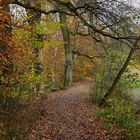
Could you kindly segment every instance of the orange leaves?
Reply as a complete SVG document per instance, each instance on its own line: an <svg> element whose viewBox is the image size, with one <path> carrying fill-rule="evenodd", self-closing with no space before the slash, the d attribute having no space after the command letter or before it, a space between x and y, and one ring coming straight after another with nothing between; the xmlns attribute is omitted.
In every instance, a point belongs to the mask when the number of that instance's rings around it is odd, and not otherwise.
<svg viewBox="0 0 140 140"><path fill-rule="evenodd" d="M5 10L4 7L5 7L7 2L10 2L6 0L4 1L0 1L0 46L11 46L12 45L11 42L11 36L12 36L10 32L11 29L10 28L11 24L10 26L11 22L11 20L10 16L12 16L4 11Z"/></svg>
<svg viewBox="0 0 140 140"><path fill-rule="evenodd" d="M0 10L3 10L3 8L4 7L0 6Z"/></svg>
<svg viewBox="0 0 140 140"><path fill-rule="evenodd" d="M8 28L11 23L11 15L8 13L7 13L5 9L6 9L6 5L10 3L12 0L2 0L4 1L1 0L0 3L0 31L6 30L6 28Z"/></svg>
<svg viewBox="0 0 140 140"><path fill-rule="evenodd" d="M0 0L0 7L2 7L6 4L9 4L13 2L15 0Z"/></svg>
<svg viewBox="0 0 140 140"><path fill-rule="evenodd" d="M13 37L12 30L11 16L10 14L6 12L6 6L12 1L10 0L4 0L2 1L0 0L0 51L1 49L0 58L0 78L4 77L2 81L0 81L3 86L2 85L0 90L1 90L3 94L8 94L8 89L7 85L11 85L13 83L17 82L17 78L16 74L14 72L14 65L15 65L17 60L14 60L14 56L19 54L18 53L22 51L16 51L18 50L16 49L21 47L14 45L16 44L12 41ZM4 88L7 87L7 89ZM22 54L21 55L22 57Z"/></svg>
<svg viewBox="0 0 140 140"><path fill-rule="evenodd" d="M7 27L8 28L9 28L11 23L10 16L11 15L1 12L0 13L0 31L5 31Z"/></svg>

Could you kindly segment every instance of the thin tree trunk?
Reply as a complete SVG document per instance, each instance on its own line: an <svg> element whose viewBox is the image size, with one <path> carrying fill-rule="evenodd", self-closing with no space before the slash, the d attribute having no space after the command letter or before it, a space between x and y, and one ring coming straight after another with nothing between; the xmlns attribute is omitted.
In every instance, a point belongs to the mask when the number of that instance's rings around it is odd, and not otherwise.
<svg viewBox="0 0 140 140"><path fill-rule="evenodd" d="M104 96L104 97L100 103L99 105L102 106L104 106L107 99L107 98L111 96L115 89L117 85L123 74L127 68L127 67L129 64L132 58L133 54L134 54L136 49L135 48L137 47L140 37L135 41L135 42L133 46L133 49L132 47L127 58L123 66L117 75L113 83L107 92Z"/></svg>
<svg viewBox="0 0 140 140"><path fill-rule="evenodd" d="M67 20L66 15L62 14L60 14L60 22L63 24L62 29L63 38L64 42L65 54L65 75L64 84L64 88L68 88L72 86L73 83L72 70L73 61L72 56L72 51L70 39L67 25Z"/></svg>

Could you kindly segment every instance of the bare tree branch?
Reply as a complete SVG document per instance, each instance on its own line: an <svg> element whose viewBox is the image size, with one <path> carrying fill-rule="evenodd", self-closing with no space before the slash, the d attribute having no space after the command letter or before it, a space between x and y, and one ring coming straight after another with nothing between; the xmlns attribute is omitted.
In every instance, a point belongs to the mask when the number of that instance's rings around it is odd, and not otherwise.
<svg viewBox="0 0 140 140"><path fill-rule="evenodd" d="M47 11L37 7L32 6L28 4L22 4L24 3L17 1L19 0L16 0L11 3L14 4L15 4L20 6L24 8L32 10L46 15L58 13L62 13L70 16L74 16L74 14L66 12L62 10L54 9Z"/></svg>
<svg viewBox="0 0 140 140"><path fill-rule="evenodd" d="M100 58L104 56L90 56L87 54L80 53L78 50L72 50L72 53L77 55L80 56L84 57L88 59L93 63L95 64L95 60L96 58Z"/></svg>

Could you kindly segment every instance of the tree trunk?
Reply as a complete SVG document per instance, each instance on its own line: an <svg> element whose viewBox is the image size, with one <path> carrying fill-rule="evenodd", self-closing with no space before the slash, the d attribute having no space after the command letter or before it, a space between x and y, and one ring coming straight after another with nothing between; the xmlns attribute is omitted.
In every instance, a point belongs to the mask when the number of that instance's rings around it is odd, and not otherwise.
<svg viewBox="0 0 140 140"><path fill-rule="evenodd" d="M70 38L67 25L67 20L66 15L62 14L60 14L60 22L63 24L62 29L63 38L64 42L65 56L65 73L64 84L64 88L68 88L72 86L73 83L72 70L73 61L72 56L72 50L71 45Z"/></svg>
<svg viewBox="0 0 140 140"><path fill-rule="evenodd" d="M102 106L104 106L107 99L107 98L111 96L115 89L117 85L123 74L127 68L127 67L129 64L132 58L133 54L134 54L136 49L135 48L137 47L140 37L135 41L135 44L134 42L133 46L130 51L128 56L123 66L117 75L113 83L107 92L104 96L104 97L100 103L99 105Z"/></svg>
<svg viewBox="0 0 140 140"><path fill-rule="evenodd" d="M33 11L34 10L26 9L27 13L27 14L29 18L28 22L31 28L35 28L35 25L38 23L40 23L41 17L41 13ZM34 48L35 59L34 60L34 69L36 76L40 75L42 72L42 65L40 61L39 62L40 48L36 47L38 46L33 46ZM30 5L32 4L37 7L41 7L41 3L38 1L36 1L32 0L34 1L27 0L26 3ZM41 83L37 82L39 83L36 83L36 90L35 94L38 95L41 89ZM42 41L42 37L41 39L40 35L37 35L37 40Z"/></svg>

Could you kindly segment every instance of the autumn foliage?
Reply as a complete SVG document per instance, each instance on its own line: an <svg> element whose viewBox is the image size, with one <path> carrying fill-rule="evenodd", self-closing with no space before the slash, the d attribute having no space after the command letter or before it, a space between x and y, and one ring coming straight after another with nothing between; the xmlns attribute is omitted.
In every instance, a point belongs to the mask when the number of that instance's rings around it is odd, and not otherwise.
<svg viewBox="0 0 140 140"><path fill-rule="evenodd" d="M8 1L0 1L0 20L1 18L0 23L0 66L1 64L0 68L0 72L1 80L0 78L1 87L3 92L1 93L6 93L8 89L6 88L8 88L8 84L10 79L12 67L12 58L14 43L12 41L12 35L11 20L11 16L8 12L8 9L7 4L11 2L12 1L6 0Z"/></svg>
<svg viewBox="0 0 140 140"><path fill-rule="evenodd" d="M15 40L18 40L19 36L12 32L12 25L16 26L12 22L12 15L7 12L6 11L5 5L11 2L12 1L1 1L1 10L0 17L1 21L0 28L0 38L1 36L0 44L1 48L0 55L0 61L1 66L0 69L1 81L2 89L5 93L8 92L8 88L15 85L16 84L20 84L21 81L22 83L22 77L29 69L30 65L32 62L33 56L32 51L29 46L23 46L16 43Z"/></svg>
<svg viewBox="0 0 140 140"><path fill-rule="evenodd" d="M29 139L43 139L79 139L84 140L103 139L105 140L110 139L115 140L123 133L124 138L133 138L140 130L137 126L137 117L132 104L132 100L128 93L133 88L140 87L139 73L135 74L130 66L133 64L139 67L139 62L131 58L136 55L130 53L135 47L138 57L138 52L135 46L139 42L139 38L129 36L135 29L139 31L139 29L134 27L129 27L129 22L123 14L129 13L129 8L120 15L120 10L125 9L123 4L117 5L114 0L106 1L92 1L78 0L85 5L79 7L77 3L69 1L65 3L64 0L36 0L0 0L0 139L16 139L20 140ZM101 103L105 103L102 109ZM109 94L108 99L104 96ZM41 118L37 123L34 122ZM113 10L113 2L115 8ZM90 100L93 104L89 103Z"/></svg>

